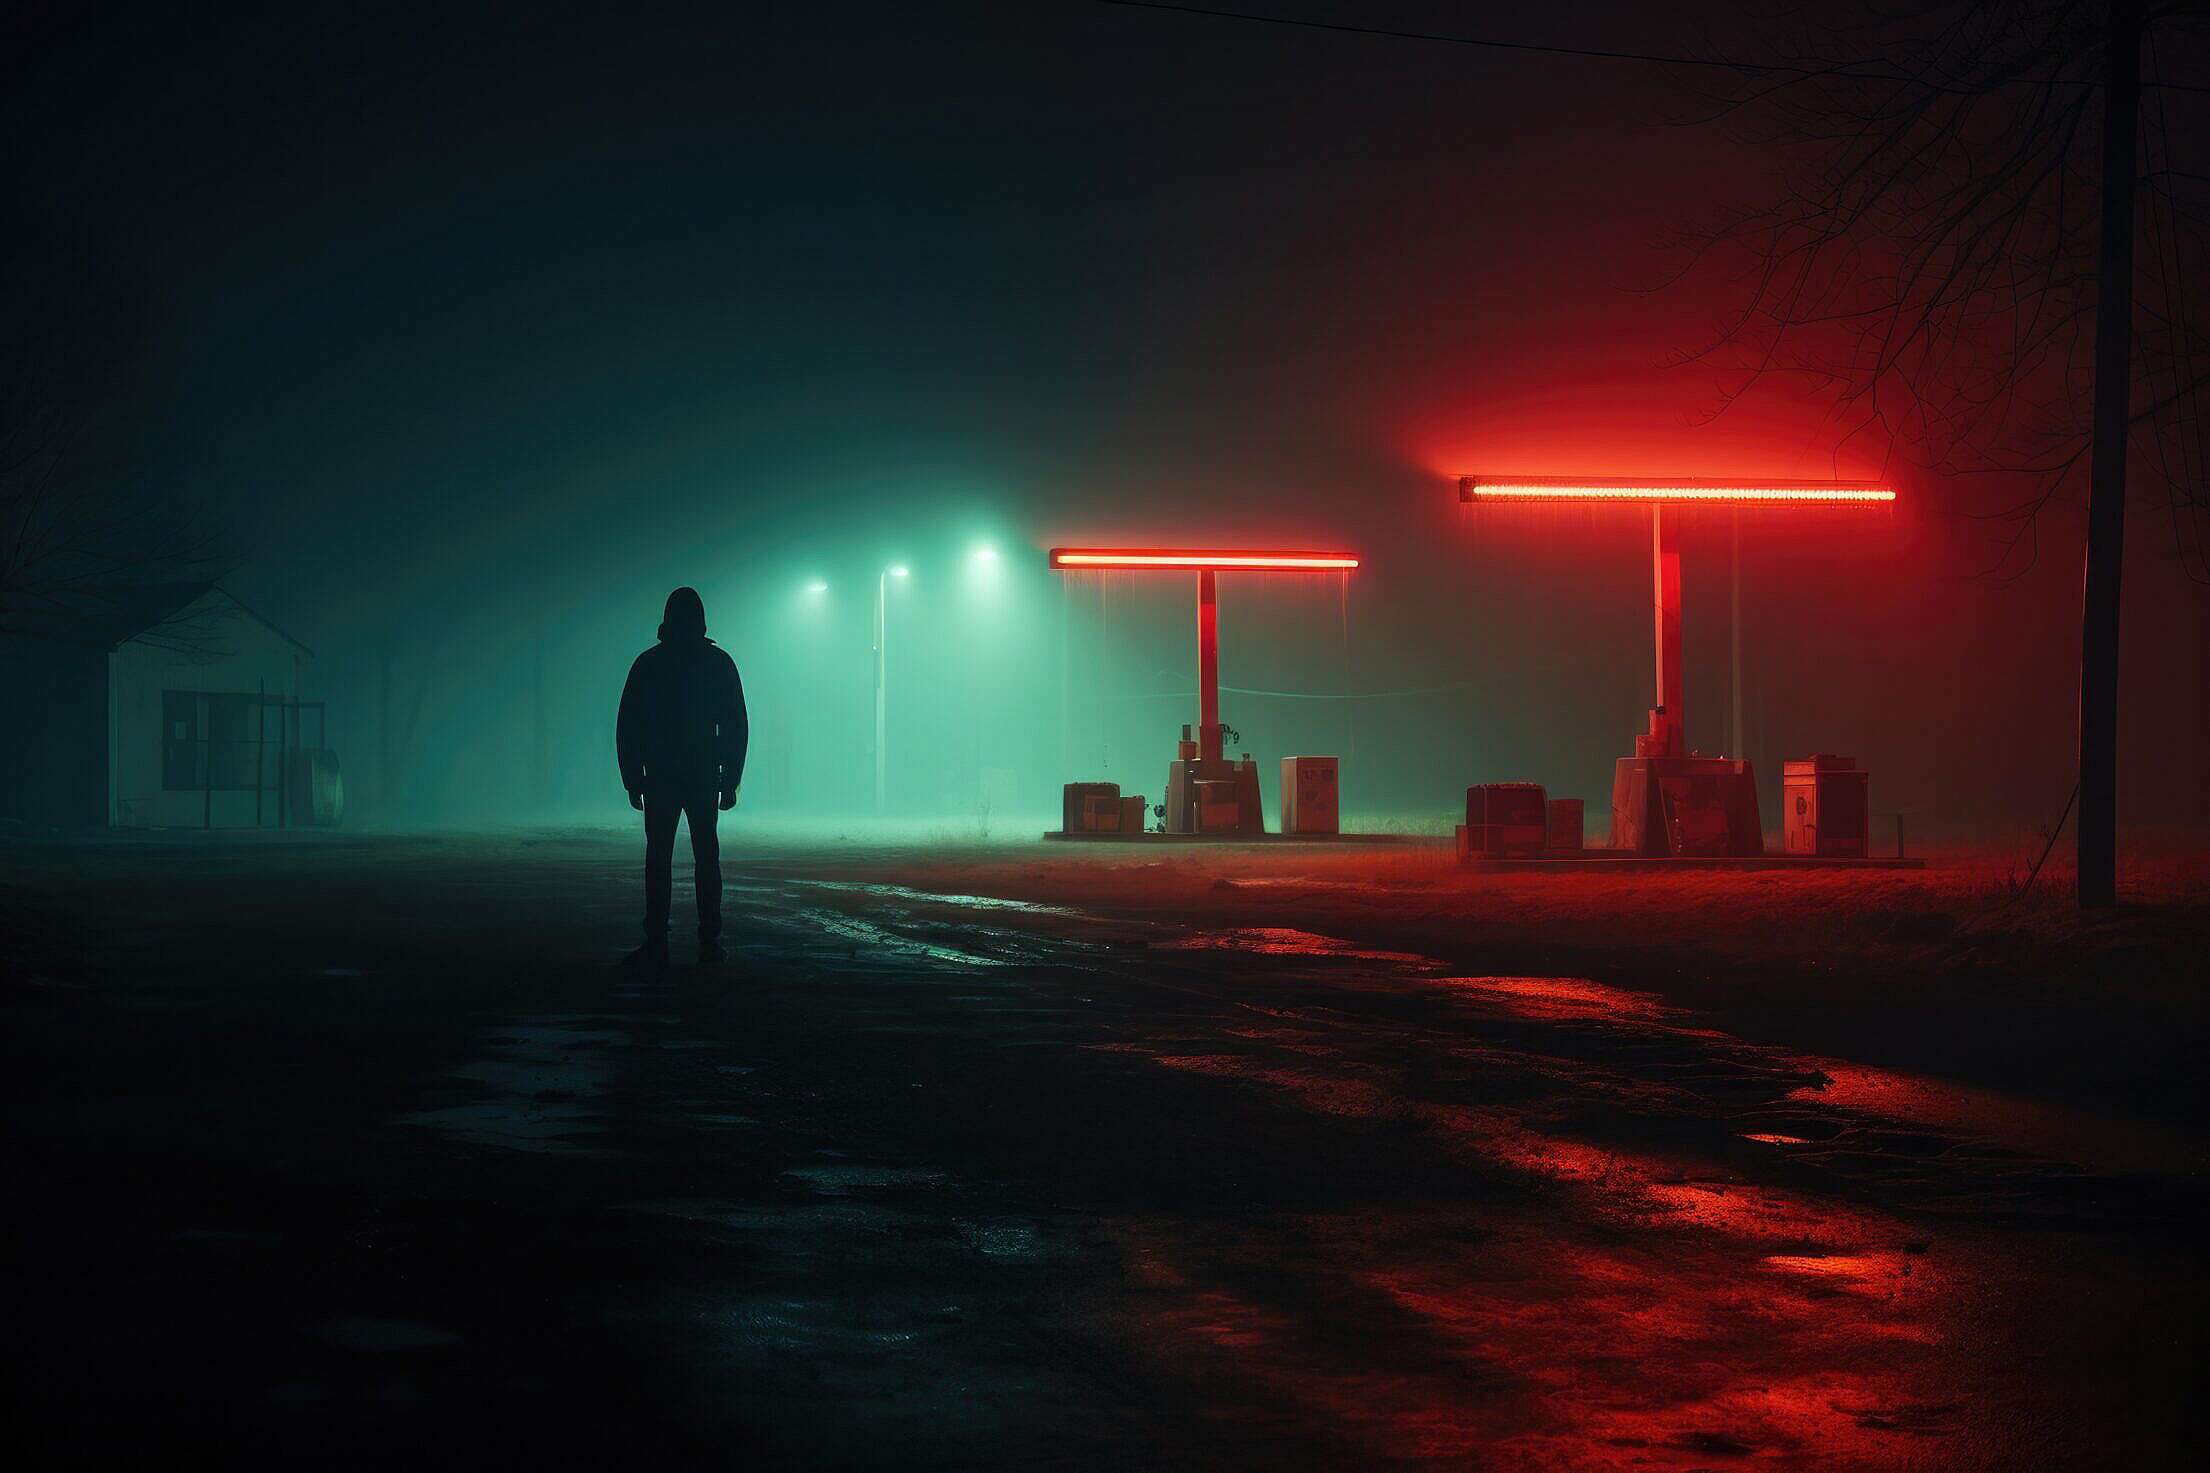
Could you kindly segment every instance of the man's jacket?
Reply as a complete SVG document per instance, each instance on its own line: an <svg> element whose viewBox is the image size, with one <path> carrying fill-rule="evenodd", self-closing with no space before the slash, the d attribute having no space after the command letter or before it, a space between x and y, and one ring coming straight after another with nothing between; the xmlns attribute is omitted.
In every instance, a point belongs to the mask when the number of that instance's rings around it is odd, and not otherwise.
<svg viewBox="0 0 2210 1473"><path fill-rule="evenodd" d="M661 642L643 652L632 665L620 703L617 724L617 753L623 784L629 792L654 791L699 794L733 791L741 782L748 744L748 722L739 674L731 656L703 634L663 628Z"/></svg>

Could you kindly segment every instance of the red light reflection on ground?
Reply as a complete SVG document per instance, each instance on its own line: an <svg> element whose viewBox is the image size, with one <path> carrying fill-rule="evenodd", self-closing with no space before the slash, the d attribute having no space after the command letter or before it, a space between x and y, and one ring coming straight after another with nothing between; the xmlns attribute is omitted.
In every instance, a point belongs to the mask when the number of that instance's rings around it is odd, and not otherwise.
<svg viewBox="0 0 2210 1473"><path fill-rule="evenodd" d="M1429 958L1409 953L1362 948L1353 943L1299 929L1283 927L1259 927L1195 933L1154 943L1154 949L1167 951L1186 950L1225 950L1264 955L1308 956L1316 958L1371 961L1426 966L1436 965Z"/></svg>
<svg viewBox="0 0 2210 1473"><path fill-rule="evenodd" d="M1585 979L1562 977L1539 977L1468 976L1441 978L1439 984L1488 1000L1498 1001L1517 1013L1532 1018L1588 1018L1619 1017L1658 1018L1668 1011L1653 996L1609 987Z"/></svg>
<svg viewBox="0 0 2210 1473"><path fill-rule="evenodd" d="M1691 1469L1760 1461L1789 1467L2014 1467L2047 1446L2048 1355L2089 1314L2098 1288L2069 1280L2063 1252L1975 1226L1978 1214L2031 1210L2047 1222L2069 1221L2064 1158L2040 1159L2022 1151L2014 1121L1990 1094L1745 1043L1666 1008L1657 998L1570 978L1460 976L1431 958L1378 953L1293 928L1208 933L1176 949L1244 952L1262 970L1268 958L1279 1002L1236 999L1224 1027L1178 1021L1174 1032L1106 1047L1341 1123L1354 1156L1370 1148L1375 1195L1325 1209L1268 1212L1266 1200L1306 1205L1331 1194L1319 1181L1261 1201L1256 1210L1126 1223L1131 1259L1142 1264L1129 1332L1151 1364L1215 1408L1254 1466L1401 1462L1508 1469ZM1208 972L1192 970L1188 991L1204 998Z"/></svg>
<svg viewBox="0 0 2210 1473"><path fill-rule="evenodd" d="M1864 1243L1882 1231L1875 1218L1839 1202L1811 1202L1786 1192L1734 1180L1699 1158L1589 1142L1533 1129L1509 1111L1428 1105L1406 1100L1384 1085L1319 1066L1308 1068L1237 1054L1149 1054L1157 1066L1271 1087L1293 1096L1300 1105L1317 1113L1412 1123L1437 1133L1447 1147L1554 1182L1600 1193L1605 1214L1643 1224L1667 1222L1759 1241L1840 1246Z"/></svg>
<svg viewBox="0 0 2210 1473"><path fill-rule="evenodd" d="M1934 1323L1942 1294L1929 1274L1904 1276L1880 1256L1822 1276L1706 1249L1669 1232L1595 1242L1568 1229L1523 1221L1498 1231L1497 1214L1484 1212L1478 1253L1380 1203L1365 1215L1290 1218L1236 1233L1215 1224L1148 1222L1134 1229L1142 1257L1174 1261L1181 1292L1142 1296L1140 1331L1163 1362L1201 1386L1234 1384L1238 1406L1259 1398L1287 1424L1327 1427L1362 1459L1518 1469L1707 1467L1717 1458L1818 1459L1821 1466L1888 1466L1930 1457L1952 1422L1935 1360L1944 1339ZM1287 1277L1302 1291L1271 1309L1258 1286Z"/></svg>

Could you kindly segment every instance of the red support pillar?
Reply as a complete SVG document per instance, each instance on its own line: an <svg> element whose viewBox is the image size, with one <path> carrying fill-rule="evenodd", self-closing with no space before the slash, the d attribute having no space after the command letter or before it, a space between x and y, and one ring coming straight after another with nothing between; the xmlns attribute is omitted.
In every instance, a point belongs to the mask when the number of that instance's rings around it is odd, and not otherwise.
<svg viewBox="0 0 2210 1473"><path fill-rule="evenodd" d="M1198 601L1199 721L1199 757L1209 761L1221 760L1223 753L1223 739L1219 712L1216 572L1209 568L1199 571Z"/></svg>
<svg viewBox="0 0 2210 1473"><path fill-rule="evenodd" d="M1677 521L1662 502L1653 504L1653 582L1656 708L1651 715L1652 755L1674 757L1686 755L1682 656L1680 561Z"/></svg>

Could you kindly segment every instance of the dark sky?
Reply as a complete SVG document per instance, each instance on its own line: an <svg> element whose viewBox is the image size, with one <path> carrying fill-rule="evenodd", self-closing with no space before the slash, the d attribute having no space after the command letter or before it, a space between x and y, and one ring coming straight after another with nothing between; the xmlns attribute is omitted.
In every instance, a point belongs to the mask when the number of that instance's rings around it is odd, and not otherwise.
<svg viewBox="0 0 2210 1473"><path fill-rule="evenodd" d="M1595 800L1646 704L1646 525L1596 517L1476 524L1445 478L1459 470L1848 475L1815 404L1775 391L1708 425L1709 379L1665 364L1721 310L1709 286L1648 295L1666 228L1758 188L1758 160L1666 120L1679 98L1658 68L1311 32L1079 3L983 4L721 6L696 14L575 5L361 11L334 4L132 20L75 11L19 18L7 112L23 253L144 305L142 415L157 470L230 509L243 559L231 585L325 653L323 674L363 735L386 654L438 681L438 708L478 746L511 743L532 660L556 661L564 812L604 801L603 710L672 582L697 582L762 698L797 704L800 658L771 610L806 575L869 591L885 558L945 562L980 534L1001 540L1030 602L961 784L1005 741L1037 791L1061 777L1060 691L1087 617L1107 652L1072 676L1078 691L1165 691L1185 659L1180 590L1131 590L1063 615L1039 549L1084 539L1344 545L1363 554L1344 642L1334 591L1248 596L1240 633L1229 604L1230 681L1311 692L1451 687L1438 697L1330 714L1247 709L1265 752L1357 739L1371 790L1399 808L1442 807L1469 780L1534 773ZM2041 821L2062 801L2074 689L2077 532L2066 511L2036 572L2006 587L1975 580L1989 532L1962 515L2002 491L1903 480L1907 508L1859 531L1760 520L1744 534L1754 756L1840 748L1875 766L1876 794L1976 822ZM1682 27L1642 6L1311 5L1292 13L1573 44L1679 50ZM2135 560L2154 706L2143 762L2166 768L2202 745L2202 611L2149 548ZM1690 547L1692 741L1715 746L1723 722L1725 529L1701 527ZM496 758L452 758L386 810L482 817L518 802ZM1156 705L1108 720L1138 774L1164 767L1176 715ZM2210 791L2196 773L2178 787L2128 779L2137 811L2200 810ZM948 604L913 625L924 654L965 637ZM839 623L865 671L864 619L848 600ZM962 703L945 698L930 718L947 744ZM852 753L822 741L825 790Z"/></svg>

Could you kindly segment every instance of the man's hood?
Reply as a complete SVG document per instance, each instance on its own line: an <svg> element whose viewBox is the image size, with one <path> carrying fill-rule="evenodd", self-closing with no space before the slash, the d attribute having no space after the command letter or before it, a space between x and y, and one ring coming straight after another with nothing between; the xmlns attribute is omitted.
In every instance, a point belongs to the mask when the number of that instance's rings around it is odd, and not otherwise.
<svg viewBox="0 0 2210 1473"><path fill-rule="evenodd" d="M674 590L668 597L658 635L662 642L704 641L706 633L706 621L702 598L695 589L685 586Z"/></svg>

